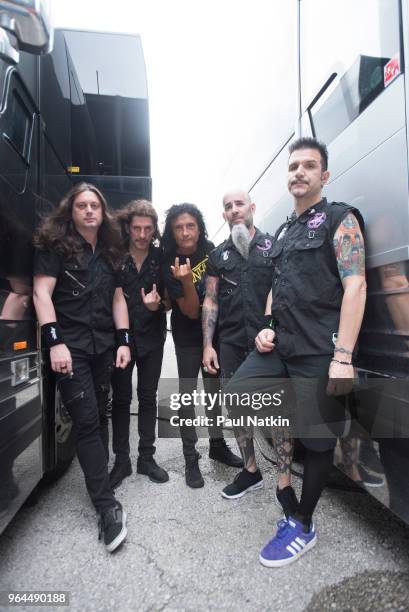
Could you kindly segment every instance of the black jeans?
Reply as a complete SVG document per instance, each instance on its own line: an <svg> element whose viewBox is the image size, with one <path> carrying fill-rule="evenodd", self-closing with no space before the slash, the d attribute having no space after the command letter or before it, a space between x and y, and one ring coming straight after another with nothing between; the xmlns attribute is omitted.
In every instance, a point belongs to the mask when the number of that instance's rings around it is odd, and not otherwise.
<svg viewBox="0 0 409 612"><path fill-rule="evenodd" d="M221 371L220 375L224 386L227 382L231 379L236 371L246 359L250 351L247 349L234 345L223 343L220 344L219 363Z"/></svg>
<svg viewBox="0 0 409 612"><path fill-rule="evenodd" d="M76 432L76 443L78 459L84 473L87 489L95 508L100 512L115 505L115 499L109 483L107 464L108 448L108 424L106 414L110 380L113 368L113 352L110 350L98 355L90 355L80 350L70 349L73 363L73 373L72 377L60 373L56 373L56 379L63 403L71 418Z"/></svg>
<svg viewBox="0 0 409 612"><path fill-rule="evenodd" d="M132 375L135 364L138 371L137 389L138 405L138 427L139 439L138 452L141 457L152 457L156 450L154 444L157 413L157 389L161 371L163 356L163 343L149 352L139 356L137 350L132 351L132 358L126 369L115 368L112 378L113 399L112 406L112 423L113 437L112 446L118 462L124 462L129 459L130 449L129 441L130 435L130 408L132 397Z"/></svg>
<svg viewBox="0 0 409 612"><path fill-rule="evenodd" d="M197 383L199 371L202 371L204 389L206 393L217 393L220 389L220 379L218 375L214 375L204 372L202 365L202 346L187 347L183 346L175 345L179 379L179 393L192 393L197 387ZM183 452L185 457L196 457L199 455L195 448L198 439L195 427L190 426L180 425L180 431L183 447ZM181 419L191 419L195 418L195 409L193 405L189 405L180 407L178 414ZM221 406L217 402L212 411L205 407L206 416L216 424L217 416L221 415ZM223 438L223 432L221 427L213 424L208 429L210 439L219 439Z"/></svg>
<svg viewBox="0 0 409 612"><path fill-rule="evenodd" d="M315 355L283 359L276 350L266 353L260 353L254 349L236 372L226 388L226 392L246 395L268 393L270 397L276 392L281 394L281 406L267 410L267 414L272 413L289 418L293 436L299 438L305 447L314 451L326 451L335 447L337 439L343 433L345 416L345 397L330 397L326 395L326 387L328 379L328 369L332 356L324 355ZM242 405L227 406L233 417L238 413L256 413L251 408L243 411ZM248 437L247 427L235 429L236 437Z"/></svg>

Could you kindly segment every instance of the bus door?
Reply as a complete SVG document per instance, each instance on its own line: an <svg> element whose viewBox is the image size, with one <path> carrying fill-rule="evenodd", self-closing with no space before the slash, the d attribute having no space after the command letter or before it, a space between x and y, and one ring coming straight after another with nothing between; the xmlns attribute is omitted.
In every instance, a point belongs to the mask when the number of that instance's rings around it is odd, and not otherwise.
<svg viewBox="0 0 409 612"><path fill-rule="evenodd" d="M39 181L38 172L38 147L39 119L36 105L15 67L1 60L0 153L1 157L0 176L0 514L0 532L40 480L43 472L42 449L42 411L35 314L32 303L32 263L33 259L32 238ZM30 71L36 70L36 58L31 58Z"/></svg>

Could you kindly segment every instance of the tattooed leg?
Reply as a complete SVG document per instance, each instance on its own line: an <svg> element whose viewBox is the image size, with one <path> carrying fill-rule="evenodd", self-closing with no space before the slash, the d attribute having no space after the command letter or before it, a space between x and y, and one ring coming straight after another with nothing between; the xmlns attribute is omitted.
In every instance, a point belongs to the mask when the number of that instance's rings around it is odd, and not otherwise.
<svg viewBox="0 0 409 612"><path fill-rule="evenodd" d="M342 453L342 462L346 473L352 480L356 481L360 480L360 475L357 468L358 450L358 438L354 437L347 438L341 438L340 442Z"/></svg>
<svg viewBox="0 0 409 612"><path fill-rule="evenodd" d="M291 469L294 447L293 440L283 433L275 434L274 438L277 461L278 478L277 479L278 488L282 489L291 484Z"/></svg>
<svg viewBox="0 0 409 612"><path fill-rule="evenodd" d="M255 455L254 445L253 438L253 434L251 430L241 427L233 427L233 428L243 461L245 469L253 473L257 471L257 465Z"/></svg>

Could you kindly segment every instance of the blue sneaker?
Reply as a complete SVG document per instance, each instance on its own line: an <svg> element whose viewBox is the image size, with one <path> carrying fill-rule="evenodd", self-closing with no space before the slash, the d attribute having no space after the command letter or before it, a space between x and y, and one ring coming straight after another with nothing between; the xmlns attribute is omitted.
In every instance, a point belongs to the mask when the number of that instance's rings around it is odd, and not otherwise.
<svg viewBox="0 0 409 612"><path fill-rule="evenodd" d="M278 529L276 534L265 546L262 550L259 557L260 562L265 566L270 567L280 567L291 563L297 560L300 556L313 547L316 543L317 539L314 525L312 524L309 532L305 532L303 524L290 516L288 519L282 519L277 523Z"/></svg>

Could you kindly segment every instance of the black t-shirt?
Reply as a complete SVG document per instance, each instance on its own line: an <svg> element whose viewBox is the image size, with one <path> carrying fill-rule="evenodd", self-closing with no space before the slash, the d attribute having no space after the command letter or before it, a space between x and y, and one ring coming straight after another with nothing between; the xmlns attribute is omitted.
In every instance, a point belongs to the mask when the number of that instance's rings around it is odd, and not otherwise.
<svg viewBox="0 0 409 612"><path fill-rule="evenodd" d="M184 295L182 283L174 278L170 266L174 265L175 257L178 256L180 264L186 263L186 259L189 258L193 275L193 281L199 297L200 307L204 301L206 286L206 269L209 252L215 248L213 244L208 240L205 249L200 249L190 256L178 255L166 258L163 268L163 274L165 285L172 303L172 310L171 321L173 338L176 345L183 346L202 346L203 341L201 319L201 310L197 319L192 319L183 314L178 305L176 300Z"/></svg>
<svg viewBox="0 0 409 612"><path fill-rule="evenodd" d="M68 347L82 350L89 354L100 354L115 346L114 324L112 312L113 298L116 288L121 286L121 281L119 276L104 257L102 244L97 243L94 253L89 242L82 240L82 252L74 259L65 259L59 254L55 252L36 249L34 267L34 274L55 277L57 281L52 297L57 319L63 334L64 340Z"/></svg>
<svg viewBox="0 0 409 612"><path fill-rule="evenodd" d="M131 256L127 257L121 270L121 275L122 286L128 307L131 330L138 355L142 356L152 350L165 341L166 333L166 315L162 307L158 311L152 312L144 305L141 295L141 288L144 288L146 294L152 290L153 284L156 284L157 291L162 298L164 297L164 285L162 275L163 256L160 248L151 245L148 254L143 262L139 273Z"/></svg>

